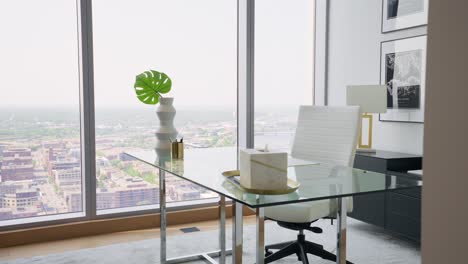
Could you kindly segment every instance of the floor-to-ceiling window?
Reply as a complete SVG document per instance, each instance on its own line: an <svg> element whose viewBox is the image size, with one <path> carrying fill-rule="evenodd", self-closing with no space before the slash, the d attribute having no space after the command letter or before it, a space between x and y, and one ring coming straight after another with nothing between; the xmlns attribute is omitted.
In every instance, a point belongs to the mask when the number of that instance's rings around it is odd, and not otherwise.
<svg viewBox="0 0 468 264"><path fill-rule="evenodd" d="M123 153L129 151L152 150L155 146L155 132L158 125L156 106L144 105L135 96L133 85L137 74L150 69L166 72L173 81L172 91L167 95L175 98L174 105L177 110L175 125L188 148L232 147L237 145L237 125L248 122L238 117L237 111L246 106L237 103L238 88L237 84L238 72L238 0L228 0L22 0L0 2L0 162L0 227L31 223L41 225L43 221L71 218L85 220L107 217L109 213L132 213L157 208L159 200L157 170L131 159ZM314 20L313 0L256 0L255 45L255 113L247 113L255 118L255 140L257 148L269 143L270 148L286 148L295 127L298 105L312 103ZM202 203L216 195L170 175L167 179L167 200L175 205L185 202Z"/></svg>
<svg viewBox="0 0 468 264"><path fill-rule="evenodd" d="M83 179L81 171L80 102L77 17L76 2L72 0L49 0L45 1L24 0L20 1L0 1L0 194L0 226L80 216L84 215L83 200Z"/></svg>
<svg viewBox="0 0 468 264"><path fill-rule="evenodd" d="M137 74L150 69L165 72L172 80L172 91L165 96L174 97L174 106L177 110L175 125L187 148L223 147L236 145L236 46L237 2L233 0L178 0L174 1L160 0L138 0L134 1L97 0L93 2L93 20L95 85L97 210L103 213L108 209L121 209L131 207L147 208L159 202L158 185L158 172L154 168L131 159L123 153L127 151L152 150L156 145L155 131L158 125L158 121L155 111L158 106L142 104L136 97L133 86ZM213 193L175 177L168 177L167 184L168 202L195 200L214 197ZM119 210L107 210L107 212L114 212Z"/></svg>
<svg viewBox="0 0 468 264"><path fill-rule="evenodd" d="M255 0L255 9L255 110L254 128L255 134L254 140L256 148L263 148L266 144L271 149L288 149L295 130L299 105L311 105L313 101L314 63L314 31L315 13L313 0Z"/></svg>

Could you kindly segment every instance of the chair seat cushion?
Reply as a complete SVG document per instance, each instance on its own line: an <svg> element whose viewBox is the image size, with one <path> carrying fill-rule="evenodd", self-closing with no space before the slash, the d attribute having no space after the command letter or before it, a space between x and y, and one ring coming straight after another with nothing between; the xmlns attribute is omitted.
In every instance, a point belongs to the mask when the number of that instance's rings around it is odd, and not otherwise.
<svg viewBox="0 0 468 264"><path fill-rule="evenodd" d="M308 202L284 205L274 206L265 208L265 216L271 219L278 221L294 223L305 223L312 222L321 218L328 217L335 217L336 211L336 200L320 200L318 201ZM348 212L352 212L352 199L346 199L348 204Z"/></svg>

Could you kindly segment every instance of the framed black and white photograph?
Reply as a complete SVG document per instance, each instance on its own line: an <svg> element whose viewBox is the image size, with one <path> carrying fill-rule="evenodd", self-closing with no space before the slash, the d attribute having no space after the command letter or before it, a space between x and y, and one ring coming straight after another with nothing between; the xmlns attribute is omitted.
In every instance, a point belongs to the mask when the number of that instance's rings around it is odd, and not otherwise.
<svg viewBox="0 0 468 264"><path fill-rule="evenodd" d="M382 33L393 31L414 27L425 25L427 24L428 12L428 0L383 0L382 9Z"/></svg>
<svg viewBox="0 0 468 264"><path fill-rule="evenodd" d="M417 36L417 37L381 42L380 83L387 85L387 113L380 114L379 121L410 122L420 123L424 122L425 83L426 71L426 46L427 36Z"/></svg>

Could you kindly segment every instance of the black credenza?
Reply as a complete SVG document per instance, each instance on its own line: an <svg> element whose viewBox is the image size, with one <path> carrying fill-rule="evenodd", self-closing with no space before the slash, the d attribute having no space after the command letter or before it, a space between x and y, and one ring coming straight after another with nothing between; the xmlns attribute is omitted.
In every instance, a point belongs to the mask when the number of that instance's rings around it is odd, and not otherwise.
<svg viewBox="0 0 468 264"><path fill-rule="evenodd" d="M404 190L356 196L353 199L354 204L352 213L348 214L350 217L385 228L387 230L415 241L420 242L421 218L421 187ZM407 177L413 179L421 179L421 175L412 174L406 172L412 170L422 170L422 156L379 150L375 153L357 153L355 157L354 167L365 170L383 173L389 173L403 177Z"/></svg>

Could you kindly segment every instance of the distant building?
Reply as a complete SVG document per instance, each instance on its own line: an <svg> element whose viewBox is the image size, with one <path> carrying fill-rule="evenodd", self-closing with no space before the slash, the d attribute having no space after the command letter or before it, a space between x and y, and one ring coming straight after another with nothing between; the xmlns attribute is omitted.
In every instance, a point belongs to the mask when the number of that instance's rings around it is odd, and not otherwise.
<svg viewBox="0 0 468 264"><path fill-rule="evenodd" d="M146 204L154 204L159 203L159 199L158 195L159 191L157 187L144 186L146 187L131 188L116 190L115 193L115 207L119 208L136 206Z"/></svg>
<svg viewBox="0 0 468 264"><path fill-rule="evenodd" d="M97 158L96 159L96 166L99 167L107 167L111 166L111 164L107 158L105 157L99 157Z"/></svg>
<svg viewBox="0 0 468 264"><path fill-rule="evenodd" d="M11 149L7 149L3 150L2 155L5 161L6 160L10 162L8 163L17 164L22 164L32 159L31 156L31 149L27 148L9 148Z"/></svg>
<svg viewBox="0 0 468 264"><path fill-rule="evenodd" d="M65 143L60 141L55 141L57 142L46 142L42 144L42 147L46 149L52 149L50 148L54 149L53 148L57 149L61 149L65 148Z"/></svg>
<svg viewBox="0 0 468 264"><path fill-rule="evenodd" d="M34 177L34 171L31 152L31 149L25 148L13 148L9 149L3 150L3 157L0 171L1 181L19 181L33 179Z"/></svg>
<svg viewBox="0 0 468 264"><path fill-rule="evenodd" d="M169 186L168 190L168 194L172 201L181 201L196 200L201 198L201 194L199 189L186 185L182 185L184 186Z"/></svg>
<svg viewBox="0 0 468 264"><path fill-rule="evenodd" d="M34 182L38 184L47 184L48 182L48 176L47 171L39 170L35 169L34 176Z"/></svg>
<svg viewBox="0 0 468 264"><path fill-rule="evenodd" d="M65 145L61 143L46 143L48 144L43 144L43 155L44 161L42 161L46 164L49 164L50 162L55 161L66 158L66 152Z"/></svg>
<svg viewBox="0 0 468 264"><path fill-rule="evenodd" d="M63 170L70 170L76 168L81 168L81 163L79 160L73 159L64 159L66 160L62 160L49 162L48 167L48 174L50 177L54 177L53 172L55 169L56 171Z"/></svg>
<svg viewBox="0 0 468 264"><path fill-rule="evenodd" d="M0 197L0 204L1 202L3 208L12 208L16 209L29 207L33 206L37 206L39 203L39 194L37 190L33 189L30 189L26 190L18 190L14 193L9 193L5 194Z"/></svg>
<svg viewBox="0 0 468 264"><path fill-rule="evenodd" d="M131 207L141 205L151 204L155 204L159 203L159 189L155 186L147 183L140 179L130 178L126 178L123 182L119 182L121 186L107 189L98 189L97 194L97 209L103 209L118 208Z"/></svg>
<svg viewBox="0 0 468 264"><path fill-rule="evenodd" d="M22 181L12 181L2 182L0 185L0 220L14 219L18 216L18 210L22 216L27 210L28 214L35 210L36 213L32 214L36 216L37 210L33 209L39 205L39 193L35 188L35 184L33 180L26 180Z"/></svg>
<svg viewBox="0 0 468 264"><path fill-rule="evenodd" d="M66 144L62 142L57 142L59 143L47 143L43 144L43 154L44 164L48 164L55 161L68 160L72 159L75 160L80 161L81 159L81 153L80 148L73 148L69 149Z"/></svg>
<svg viewBox="0 0 468 264"><path fill-rule="evenodd" d="M11 194L16 193L16 190L21 188L19 186L12 184L5 184L5 182L1 184L0 185L0 197L5 194ZM1 208L1 204L0 202L0 206ZM7 183L12 183L10 182L9 182Z"/></svg>
<svg viewBox="0 0 468 264"><path fill-rule="evenodd" d="M55 180L56 185L60 187L66 186L81 185L82 177L81 172L81 168L79 167L74 167L70 169L64 169L54 170L53 169L52 174Z"/></svg>
<svg viewBox="0 0 468 264"><path fill-rule="evenodd" d="M83 208L82 199L82 195L81 191L77 190L73 190L75 191L65 191L64 194L68 210L68 212L81 212Z"/></svg>
<svg viewBox="0 0 468 264"><path fill-rule="evenodd" d="M81 149L79 148L72 148L74 149L70 149L69 154L72 157L78 160L81 160Z"/></svg>
<svg viewBox="0 0 468 264"><path fill-rule="evenodd" d="M108 192L107 189L98 189L97 194L97 201L96 199L97 208L98 210L115 208L115 193L111 192Z"/></svg>
<svg viewBox="0 0 468 264"><path fill-rule="evenodd" d="M0 185L0 197L5 194L13 194L17 192L17 190L34 189L36 185L34 181L32 180L25 180L23 181L12 181L2 182Z"/></svg>

